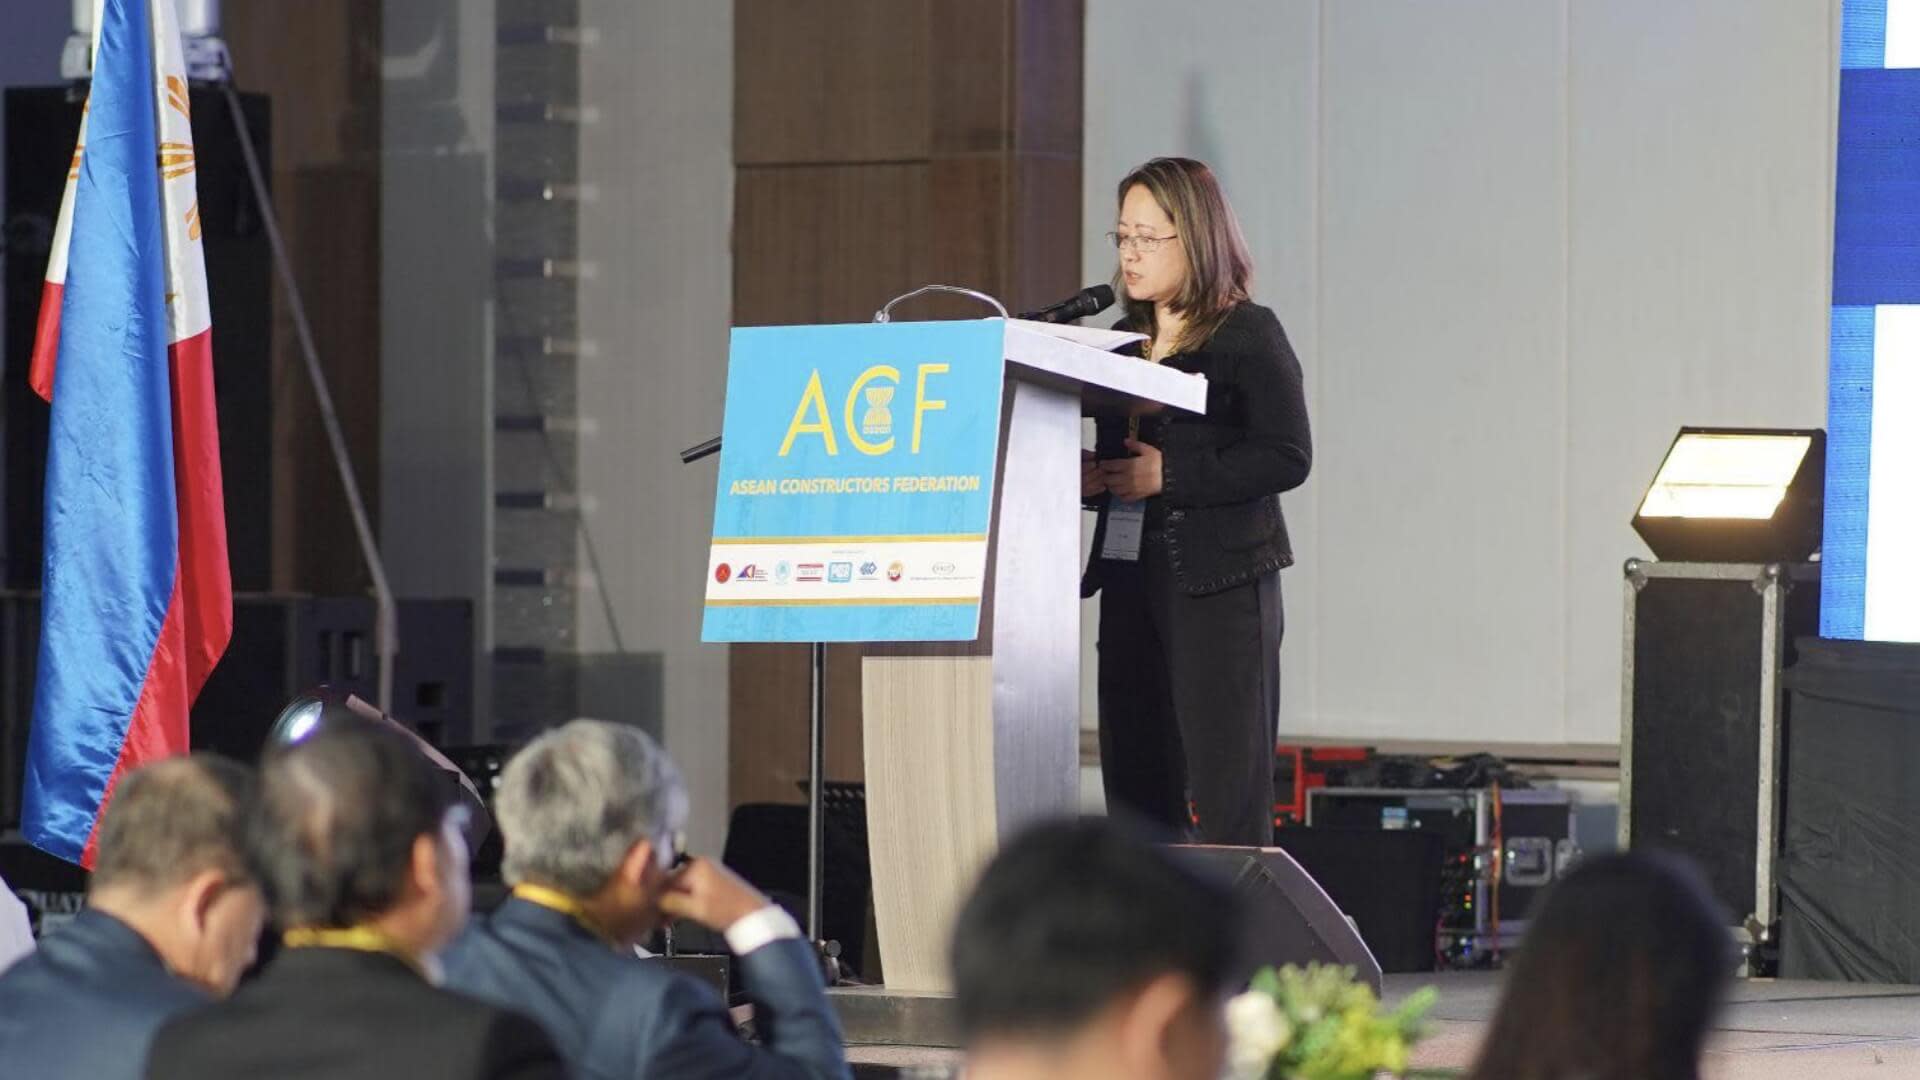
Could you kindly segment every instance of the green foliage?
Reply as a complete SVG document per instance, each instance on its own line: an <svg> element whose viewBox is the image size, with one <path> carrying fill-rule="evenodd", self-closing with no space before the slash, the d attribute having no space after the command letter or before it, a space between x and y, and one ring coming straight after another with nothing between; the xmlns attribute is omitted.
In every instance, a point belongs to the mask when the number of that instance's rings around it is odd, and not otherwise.
<svg viewBox="0 0 1920 1080"><path fill-rule="evenodd" d="M1405 1076L1412 1048L1424 1034L1422 1019L1438 998L1430 986L1415 993L1397 1009L1384 1013L1371 988L1355 980L1352 968L1314 964L1304 969L1293 966L1263 969L1253 978L1248 992L1235 999L1228 1007L1234 1075L1245 1080L1369 1080L1380 1072Z"/></svg>

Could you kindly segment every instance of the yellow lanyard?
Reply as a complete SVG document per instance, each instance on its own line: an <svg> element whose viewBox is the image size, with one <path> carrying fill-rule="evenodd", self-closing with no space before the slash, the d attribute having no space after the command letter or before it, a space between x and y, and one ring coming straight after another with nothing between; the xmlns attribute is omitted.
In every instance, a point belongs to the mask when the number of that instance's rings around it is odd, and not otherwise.
<svg viewBox="0 0 1920 1080"><path fill-rule="evenodd" d="M587 913L583 904L575 898L557 890L533 883L521 883L513 887L512 896L566 915L570 917L609 946L617 947L614 937Z"/></svg>
<svg viewBox="0 0 1920 1080"><path fill-rule="evenodd" d="M426 978L426 973L421 963L388 935L371 927L358 926L346 928L321 928L311 927L288 929L282 936L282 944L288 948L332 948L392 955Z"/></svg>

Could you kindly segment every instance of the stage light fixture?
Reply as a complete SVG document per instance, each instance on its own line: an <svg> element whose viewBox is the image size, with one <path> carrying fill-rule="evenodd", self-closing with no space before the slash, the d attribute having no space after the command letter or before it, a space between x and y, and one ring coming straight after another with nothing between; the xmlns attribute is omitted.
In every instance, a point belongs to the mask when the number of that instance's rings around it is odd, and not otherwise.
<svg viewBox="0 0 1920 1080"><path fill-rule="evenodd" d="M267 750L296 744L323 729L346 723L368 723L386 726L402 735L458 789L469 814L463 828L467 835L470 850L477 850L491 830L492 818L485 799L469 775L441 751L407 726L350 691L323 684L306 691L291 700L281 711L270 728L267 740Z"/></svg>
<svg viewBox="0 0 1920 1080"><path fill-rule="evenodd" d="M323 684L302 693L289 702L281 711L269 729L267 743L269 747L289 745L305 739L323 726L349 718L378 719L378 710L372 710L372 716L355 708L351 703L357 700L351 693Z"/></svg>
<svg viewBox="0 0 1920 1080"><path fill-rule="evenodd" d="M1825 434L1822 430L1683 427L1674 439L1631 523L1656 557L1668 561L1753 563L1802 562L1817 552L1821 537L1824 490Z"/></svg>

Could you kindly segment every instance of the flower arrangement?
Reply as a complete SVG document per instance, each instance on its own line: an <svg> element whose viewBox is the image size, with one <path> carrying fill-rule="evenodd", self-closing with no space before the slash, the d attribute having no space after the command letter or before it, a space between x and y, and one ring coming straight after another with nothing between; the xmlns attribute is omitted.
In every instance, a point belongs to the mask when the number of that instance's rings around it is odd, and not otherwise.
<svg viewBox="0 0 1920 1080"><path fill-rule="evenodd" d="M1232 999L1227 1006L1230 1076L1235 1080L1369 1080L1379 1072L1408 1077L1409 1051L1422 1036L1421 1019L1438 997L1431 987L1418 991L1393 1012L1383 1013L1372 988L1355 981L1353 968L1315 964L1303 969L1290 965L1281 969L1265 968L1255 975L1248 990Z"/></svg>

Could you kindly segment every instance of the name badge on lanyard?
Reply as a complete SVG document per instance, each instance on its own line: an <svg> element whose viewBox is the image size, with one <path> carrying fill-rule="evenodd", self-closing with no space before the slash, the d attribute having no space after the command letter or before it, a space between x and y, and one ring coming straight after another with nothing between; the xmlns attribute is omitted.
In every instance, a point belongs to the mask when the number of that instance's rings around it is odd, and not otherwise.
<svg viewBox="0 0 1920 1080"><path fill-rule="evenodd" d="M1144 529L1145 503L1112 501L1106 512L1106 525L1101 553L1101 558L1130 562L1139 561Z"/></svg>
<svg viewBox="0 0 1920 1080"><path fill-rule="evenodd" d="M1139 561L1144 532L1145 501L1126 502L1111 500L1106 512L1106 527L1101 552L1101 558L1129 562ZM1128 438L1138 440L1141 433L1141 417L1130 416L1127 425ZM1152 342L1147 342L1144 347L1146 357L1152 357Z"/></svg>

